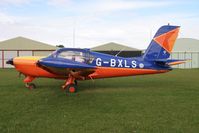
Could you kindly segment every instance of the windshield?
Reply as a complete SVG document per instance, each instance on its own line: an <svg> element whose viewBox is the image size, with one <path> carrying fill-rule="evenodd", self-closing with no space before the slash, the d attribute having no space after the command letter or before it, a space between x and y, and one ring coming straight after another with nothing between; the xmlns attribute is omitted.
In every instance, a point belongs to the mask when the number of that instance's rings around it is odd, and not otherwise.
<svg viewBox="0 0 199 133"><path fill-rule="evenodd" d="M58 51L54 51L48 55L48 57L52 57L55 58L56 52Z"/></svg>

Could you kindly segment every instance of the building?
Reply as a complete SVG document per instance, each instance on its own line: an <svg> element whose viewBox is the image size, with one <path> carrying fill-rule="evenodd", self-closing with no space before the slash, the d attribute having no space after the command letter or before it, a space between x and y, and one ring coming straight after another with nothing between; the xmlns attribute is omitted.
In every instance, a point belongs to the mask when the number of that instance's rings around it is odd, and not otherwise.
<svg viewBox="0 0 199 133"><path fill-rule="evenodd" d="M49 44L44 43L37 41L32 40L27 38L21 37L17 37L12 39L11 39L0 42L0 68L4 68L11 67L11 66L6 64L6 61L11 58L19 56L45 56L49 54L53 51L57 49L58 48Z"/></svg>
<svg viewBox="0 0 199 133"><path fill-rule="evenodd" d="M175 67L180 68L199 68L199 40L195 39L187 38L178 38L174 46L173 51L171 55L171 59L191 59L184 64L182 64Z"/></svg>
<svg viewBox="0 0 199 133"><path fill-rule="evenodd" d="M26 38L22 37L17 37L12 39L11 39L0 42L0 68L4 68L11 67L11 65L7 65L6 62L8 59L19 56L46 56L52 52L53 51L57 49L57 47L44 43ZM173 51L170 58L173 59L190 59L190 61L188 61L184 64L178 65L174 67L179 68L199 68L199 40L195 39L187 38L180 38L179 40L178 38L174 46ZM130 47L120 44L112 42L106 44L100 45L96 47L91 48L91 51L94 51L124 57L132 57L141 56L142 54L142 50Z"/></svg>
<svg viewBox="0 0 199 133"><path fill-rule="evenodd" d="M96 47L91 48L91 51L99 52L107 54L115 55L123 57L132 57L141 56L142 52L143 51L135 48L130 47L120 44L112 42L106 44L100 45Z"/></svg>

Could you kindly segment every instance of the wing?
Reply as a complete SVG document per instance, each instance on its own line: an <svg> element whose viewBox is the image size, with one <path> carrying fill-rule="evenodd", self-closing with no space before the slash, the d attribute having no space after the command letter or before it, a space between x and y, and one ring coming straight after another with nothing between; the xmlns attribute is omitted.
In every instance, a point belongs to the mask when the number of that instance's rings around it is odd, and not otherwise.
<svg viewBox="0 0 199 133"><path fill-rule="evenodd" d="M87 77L89 74L94 73L96 68L94 66L88 65L88 64L75 61L67 59L59 58L43 58L37 62L37 66L41 67L42 68L51 73L62 76L69 76L67 75L71 74L75 77L79 79L79 78L82 79L83 77Z"/></svg>

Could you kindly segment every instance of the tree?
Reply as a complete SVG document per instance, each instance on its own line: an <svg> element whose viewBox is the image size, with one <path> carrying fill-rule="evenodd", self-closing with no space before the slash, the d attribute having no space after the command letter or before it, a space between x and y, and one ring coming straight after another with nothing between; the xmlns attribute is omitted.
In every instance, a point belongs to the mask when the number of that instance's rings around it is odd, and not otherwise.
<svg viewBox="0 0 199 133"><path fill-rule="evenodd" d="M64 45L56 45L56 47L63 48L64 48Z"/></svg>

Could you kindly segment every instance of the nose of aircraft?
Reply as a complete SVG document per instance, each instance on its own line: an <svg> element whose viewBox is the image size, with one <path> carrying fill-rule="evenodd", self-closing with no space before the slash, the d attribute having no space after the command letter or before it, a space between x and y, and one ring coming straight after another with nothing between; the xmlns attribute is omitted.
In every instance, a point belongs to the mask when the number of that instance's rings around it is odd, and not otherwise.
<svg viewBox="0 0 199 133"><path fill-rule="evenodd" d="M13 58L9 59L6 63L7 64L13 65Z"/></svg>

